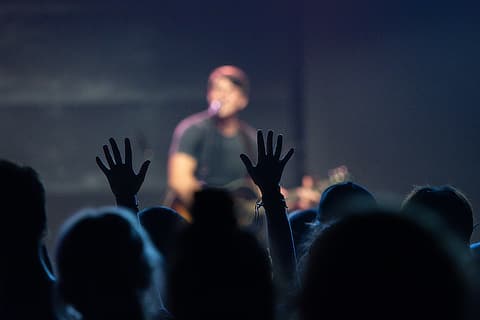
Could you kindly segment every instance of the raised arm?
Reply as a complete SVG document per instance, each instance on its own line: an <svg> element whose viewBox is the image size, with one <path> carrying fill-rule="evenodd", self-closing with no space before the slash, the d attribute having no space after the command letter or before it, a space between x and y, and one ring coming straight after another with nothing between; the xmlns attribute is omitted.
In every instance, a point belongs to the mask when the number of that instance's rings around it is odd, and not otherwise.
<svg viewBox="0 0 480 320"><path fill-rule="evenodd" d="M117 205L126 207L136 212L138 211L138 205L137 194L143 184L150 162L149 160L145 161L142 165L137 175L133 169L132 158L132 151L130 141L127 137L125 140L125 160L123 163L121 154L116 142L113 138L108 139L112 150L112 154L107 145L102 146L108 166L97 156L96 159L97 164L105 175L109 183L111 189L116 199Z"/></svg>
<svg viewBox="0 0 480 320"><path fill-rule="evenodd" d="M272 259L273 272L277 282L282 286L286 284L289 287L297 285L296 257L291 230L287 215L285 200L283 196L280 192L280 180L285 166L295 151L291 148L283 158L281 158L283 139L282 135L278 135L275 150L273 152L273 131L268 131L267 138L266 150L262 131L257 131L258 159L257 164L255 167L245 153L240 156L249 174L262 193L262 200L267 220L269 246Z"/></svg>

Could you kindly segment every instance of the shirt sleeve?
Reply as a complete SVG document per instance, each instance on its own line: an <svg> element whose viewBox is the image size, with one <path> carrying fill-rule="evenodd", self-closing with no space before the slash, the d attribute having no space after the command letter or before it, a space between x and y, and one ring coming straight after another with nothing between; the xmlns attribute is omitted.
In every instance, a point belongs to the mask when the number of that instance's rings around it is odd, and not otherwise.
<svg viewBox="0 0 480 320"><path fill-rule="evenodd" d="M185 153L197 159L198 159L200 153L201 143L201 128L200 128L194 124L193 125L186 122L181 122L175 130L170 151L170 155L177 153Z"/></svg>

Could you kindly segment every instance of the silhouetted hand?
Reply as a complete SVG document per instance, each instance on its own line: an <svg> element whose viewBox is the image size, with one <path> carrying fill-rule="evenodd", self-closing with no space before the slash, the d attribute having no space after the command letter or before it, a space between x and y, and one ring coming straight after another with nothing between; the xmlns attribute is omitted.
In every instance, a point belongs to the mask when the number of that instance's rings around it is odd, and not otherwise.
<svg viewBox="0 0 480 320"><path fill-rule="evenodd" d="M122 163L122 158L118 147L114 139L110 138L109 140L113 154L113 159L107 144L102 147L109 167L109 169L97 155L96 160L97 164L107 178L112 191L117 198L119 197L132 196L136 195L144 181L150 162L149 160L145 161L142 165L138 174L133 171L132 162L132 151L129 138L125 138L125 163Z"/></svg>
<svg viewBox="0 0 480 320"><path fill-rule="evenodd" d="M278 134L277 141L274 153L273 148L273 131L268 131L266 150L263 135L263 133L260 129L257 133L258 158L257 165L253 166L251 161L247 155L241 154L240 156L249 174L255 183L263 193L278 190L281 177L286 164L294 153L294 148L290 149L283 159L280 158L282 152L283 136Z"/></svg>
<svg viewBox="0 0 480 320"><path fill-rule="evenodd" d="M294 152L293 148L289 150L283 159L281 159L283 137L279 134L274 152L273 139L273 131L268 131L266 149L262 131L257 131L258 158L257 165L253 166L251 161L246 154L241 154L240 156L249 174L255 183L260 188L262 195L262 200L265 211L268 233L268 243L272 260L273 275L277 283L286 287L280 290L282 292L291 292L290 286L295 287L297 282L296 257L291 230L287 215L285 201L280 191L279 183L285 166Z"/></svg>

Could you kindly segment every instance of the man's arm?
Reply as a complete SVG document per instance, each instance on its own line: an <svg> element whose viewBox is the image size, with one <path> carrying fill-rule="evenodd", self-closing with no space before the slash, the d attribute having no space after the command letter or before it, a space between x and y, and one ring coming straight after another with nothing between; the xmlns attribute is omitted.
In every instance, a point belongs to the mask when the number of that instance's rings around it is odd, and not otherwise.
<svg viewBox="0 0 480 320"><path fill-rule="evenodd" d="M198 119L198 115L194 115L182 120L176 127L172 138L172 142L170 147L167 171L167 184L171 192L167 196L167 205L171 205L179 200L181 205L187 210L193 199L194 192L199 190L201 186L200 180L199 182L195 175L198 164L198 160L199 146L202 146L204 136L201 123Z"/></svg>
<svg viewBox="0 0 480 320"><path fill-rule="evenodd" d="M180 199L184 205L189 206L193 199L194 192L200 189L201 183L196 178L194 174L197 166L197 160L192 156L183 152L174 152L170 157L168 163L168 187L173 190Z"/></svg>

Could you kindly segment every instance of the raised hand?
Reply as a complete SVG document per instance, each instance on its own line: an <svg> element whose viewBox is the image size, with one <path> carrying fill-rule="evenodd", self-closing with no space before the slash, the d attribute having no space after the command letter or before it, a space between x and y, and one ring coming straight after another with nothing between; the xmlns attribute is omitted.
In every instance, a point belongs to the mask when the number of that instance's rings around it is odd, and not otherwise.
<svg viewBox="0 0 480 320"><path fill-rule="evenodd" d="M108 168L97 155L96 160L97 164L107 178L112 191L117 198L135 196L139 190L144 181L150 162L149 160L145 161L142 165L138 174L135 173L132 166L132 151L130 141L127 137L125 140L125 161L123 164L121 154L117 145L114 139L110 137L109 141L113 153L113 157L107 145L103 145L103 149L108 166Z"/></svg>
<svg viewBox="0 0 480 320"><path fill-rule="evenodd" d="M280 292L291 292L290 288L295 288L298 282L296 267L297 264L291 229L287 216L285 201L280 192L279 183L285 166L294 152L293 148L289 150L285 156L281 158L283 139L282 135L278 136L274 152L273 139L273 131L268 131L266 147L265 145L262 131L257 131L258 158L257 165L253 166L251 161L245 153L240 156L250 176L260 189L262 193L262 200L265 211L268 233L268 242L272 259L273 274L277 284L285 288Z"/></svg>
<svg viewBox="0 0 480 320"><path fill-rule="evenodd" d="M286 164L294 153L294 149L292 148L288 151L286 155L281 159L283 139L283 135L278 135L275 150L273 152L273 131L268 131L266 149L265 146L263 132L258 129L257 136L258 156L257 165L253 166L252 162L247 155L241 154L240 156L249 174L255 183L263 193L278 190L281 177Z"/></svg>

